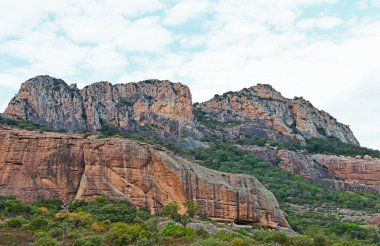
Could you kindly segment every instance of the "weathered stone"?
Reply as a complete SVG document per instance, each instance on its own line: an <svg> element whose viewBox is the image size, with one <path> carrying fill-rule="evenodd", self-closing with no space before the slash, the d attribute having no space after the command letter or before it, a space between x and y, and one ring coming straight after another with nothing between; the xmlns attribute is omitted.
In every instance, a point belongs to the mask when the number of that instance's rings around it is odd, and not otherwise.
<svg viewBox="0 0 380 246"><path fill-rule="evenodd" d="M194 109L202 113L202 117L206 117L224 123L220 134L230 137L239 137L239 135L252 135L275 139L281 141L296 137L299 139L315 137L320 138L331 136L335 137L346 143L359 144L355 137L348 126L340 123L334 118L325 112L317 109L309 102L301 98L287 99L269 85L258 84L258 85L236 92L228 92L220 96L218 95L208 101L195 105Z"/></svg>
<svg viewBox="0 0 380 246"><path fill-rule="evenodd" d="M285 150L280 150L277 154L282 161L278 164L278 167L286 171L290 171L315 182L317 182L338 190L347 190L374 193L380 193L380 160L368 160L349 157L329 155L322 155L318 154L312 155L308 155L303 153Z"/></svg>
<svg viewBox="0 0 380 246"><path fill-rule="evenodd" d="M41 133L15 130L3 127L0 131L0 195L12 195L24 201L32 201L38 199L57 198L67 202L77 199L90 199L101 194L114 199L126 199L135 205L148 208L151 212L156 212L165 204L172 201L182 202L186 200L193 200L199 203L201 208L199 213L218 220L251 224L256 223L270 227L289 227L273 194L269 191L253 176L224 173L207 169L176 156L172 153L162 148L129 140L113 138L103 139L98 139L94 137L85 138L80 135L73 135L53 133Z"/></svg>
<svg viewBox="0 0 380 246"><path fill-rule="evenodd" d="M169 137L173 136L178 137L193 135L192 118L192 100L189 88L181 83L172 83L168 81L150 80L137 83L120 84L114 85L108 82L100 82L89 85L80 90L74 85L69 86L62 80L53 78L49 76L38 76L23 83L18 93L10 102L4 113L7 117L18 120L25 120L48 126L54 129L64 129L70 132L96 131L105 125L111 125L125 131L144 132L155 135Z"/></svg>

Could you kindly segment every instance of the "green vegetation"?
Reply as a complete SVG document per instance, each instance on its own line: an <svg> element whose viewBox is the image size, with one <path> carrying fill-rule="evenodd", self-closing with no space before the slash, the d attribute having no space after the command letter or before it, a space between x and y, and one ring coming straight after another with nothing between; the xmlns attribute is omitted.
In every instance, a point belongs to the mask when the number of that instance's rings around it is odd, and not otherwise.
<svg viewBox="0 0 380 246"><path fill-rule="evenodd" d="M0 245L113 245L226 245L274 245L304 245L317 246L321 240L328 241L325 237L301 236L295 236L289 237L280 232L261 229L245 228L240 228L233 231L223 224L219 225L208 224L203 228L189 226L185 227L170 220L162 213L158 215L152 215L143 209L137 209L125 201L109 200L103 197L98 197L92 201L76 201L68 205L68 211L61 210L62 203L55 200L41 201L23 204L11 197L0 197ZM186 202L182 205L188 208L187 216L192 217L198 207L192 202ZM212 235L205 228L209 227L220 228ZM163 209L176 207L169 204Z"/></svg>
<svg viewBox="0 0 380 246"><path fill-rule="evenodd" d="M261 159L251 154L246 153L232 144L222 142L213 138L207 138L212 141L209 148L201 148L187 151L182 153L186 158L201 161L205 167L232 173L241 173L254 175L270 190L274 193L286 215L292 227L297 231L303 234L311 236L318 235L324 235L326 239L334 241L347 240L362 240L367 239L367 241L360 243L378 242L379 238L378 234L380 230L339 221L336 215L327 213L337 208L344 208L361 210L372 213L376 212L380 212L380 195L345 191L336 191L315 183L310 182L297 175L284 171L272 166ZM297 214L288 204L295 204L307 206L314 208L322 207L325 212L321 212L309 211L303 214Z"/></svg>
<svg viewBox="0 0 380 246"><path fill-rule="evenodd" d="M314 138L308 139L306 142L307 144L305 148L310 153L332 154L339 155L352 156L361 155L359 156L369 155L373 157L380 158L380 151L367 148L352 144L344 143L338 139L333 137L326 138L328 139Z"/></svg>
<svg viewBox="0 0 380 246"><path fill-rule="evenodd" d="M117 128L105 125L100 131L103 135L136 140L152 144L158 144L188 159L199 161L206 167L226 172L255 175L276 197L292 228L303 235L290 237L281 233L262 229L239 228L233 234L221 230L212 235L203 229L192 228L190 223L197 209L197 205L190 202L181 205L187 207L187 213L183 214L178 213L180 204L172 203L164 207L160 215L151 215L146 209L138 209L123 201L113 201L100 197L92 201L76 201L68 205L68 212L61 211L61 201L40 201L24 205L13 198L0 197L0 245L12 243L16 244L55 245L65 243L71 245L124 245L128 244L149 245L168 243L174 244L213 245L268 245L275 243L282 245L347 245L380 245L379 228L366 226L354 221L342 221L337 212L337 208L360 210L366 213L380 212L380 196L375 194L332 190L321 185L310 182L297 175L276 168L256 156L246 153L231 143L223 142L212 136L207 136L202 140L210 143L209 148L200 148L192 150L180 150L172 143L136 135L120 133ZM343 143L338 139L330 137L326 139L309 138L304 146L296 140L278 144L279 148L294 150L303 150L309 153L319 153L355 156L364 155L380 158L380 151L373 150L350 144ZM43 131L48 129L35 124L10 120L0 117L0 124L6 124L22 129ZM263 138L246 136L235 141L239 144L253 144L263 146L268 142ZM294 204L306 209L301 213L296 210ZM213 119L203 119L207 124L214 125ZM172 221L160 227L159 223L168 221ZM202 218L215 226L215 222Z"/></svg>
<svg viewBox="0 0 380 246"><path fill-rule="evenodd" d="M64 129L54 130L38 124L32 123L28 121L18 121L11 119L5 118L0 116L0 124L2 124L6 125L20 129L32 131L38 131L43 132L47 131L54 132L58 132L63 133L67 131L63 130Z"/></svg>
<svg viewBox="0 0 380 246"><path fill-rule="evenodd" d="M182 206L185 207L186 211L183 215L179 212L181 205L174 201L164 206L162 210L162 214L181 224L185 227L194 217L199 208L198 204L194 203L194 202L189 200L183 203Z"/></svg>
<svg viewBox="0 0 380 246"><path fill-rule="evenodd" d="M265 138L264 138L257 136L244 135L244 136L237 139L236 142L237 144L244 145L250 145L265 146L265 144L269 141Z"/></svg>
<svg viewBox="0 0 380 246"><path fill-rule="evenodd" d="M360 156L368 155L376 158L380 158L380 151L367 148L356 145L343 142L337 138L333 137L329 137L325 139L321 138L314 138L306 139L306 145L301 145L301 142L295 139L285 142L276 144L280 149L297 150L304 150L308 153L313 154L320 154L341 155L354 157L359 155Z"/></svg>

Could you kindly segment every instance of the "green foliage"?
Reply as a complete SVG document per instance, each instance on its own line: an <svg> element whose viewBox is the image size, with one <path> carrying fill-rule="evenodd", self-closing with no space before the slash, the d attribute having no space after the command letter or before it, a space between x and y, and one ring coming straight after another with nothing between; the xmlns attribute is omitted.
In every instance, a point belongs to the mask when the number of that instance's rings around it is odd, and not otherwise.
<svg viewBox="0 0 380 246"><path fill-rule="evenodd" d="M47 236L45 237L43 237L39 239L35 242L34 241L33 246L58 246L59 244L57 240Z"/></svg>
<svg viewBox="0 0 380 246"><path fill-rule="evenodd" d="M32 231L42 229L46 229L47 225L48 225L48 221L46 219L39 217L34 217L36 218L32 218L28 226Z"/></svg>
<svg viewBox="0 0 380 246"><path fill-rule="evenodd" d="M168 223L168 225L163 229L162 233L164 236L178 238L190 238L195 236L195 232L194 229L180 226L176 225L172 223Z"/></svg>
<svg viewBox="0 0 380 246"><path fill-rule="evenodd" d="M268 142L266 138L264 138L257 136L244 135L243 137L236 140L236 144L237 143L241 145L249 145L266 146L264 145Z"/></svg>
<svg viewBox="0 0 380 246"><path fill-rule="evenodd" d="M338 139L333 137L328 137L327 139L317 138L306 139L307 146L306 144L306 150L310 153L334 154L337 155L353 156L359 155L363 156L365 155L369 155L373 157L380 158L380 151L370 149L356 145L352 144L344 143Z"/></svg>
<svg viewBox="0 0 380 246"><path fill-rule="evenodd" d="M101 221L120 222L124 222L128 223L144 221L151 216L148 211L144 209L140 209L139 211L127 201L120 200L118 201L111 201L103 197L98 197L92 201L75 201L69 205L69 212L75 212L84 211L91 214L97 220Z"/></svg>
<svg viewBox="0 0 380 246"><path fill-rule="evenodd" d="M121 222L117 222L112 225L108 232L106 236L107 242L113 245L124 245L132 243L137 241L143 238L148 238L149 234L141 225L137 224L133 225L129 225Z"/></svg>
<svg viewBox="0 0 380 246"><path fill-rule="evenodd" d="M66 132L66 131L62 129L54 130L56 129L51 129L41 125L27 121L18 121L11 119L5 118L0 116L0 124L2 124L17 128L25 130L34 131L38 131L43 132L47 131L52 132L59 132L63 133Z"/></svg>
<svg viewBox="0 0 380 246"><path fill-rule="evenodd" d="M100 131L103 135L108 136L112 136L118 133L119 133L119 129L117 127L110 125L103 125L101 129L99 129L99 133Z"/></svg>
<svg viewBox="0 0 380 246"><path fill-rule="evenodd" d="M322 235L328 235L332 238L336 235L346 239L356 239L363 240L367 238L375 238L377 234L370 229L358 226L347 227L346 223L340 221L334 216L323 213L306 213L302 215L296 214L292 208L286 204L288 203L318 207L323 206L326 210L337 207L344 208L357 209L369 212L379 212L380 196L375 194L362 193L345 191L336 191L315 183L308 181L297 175L279 169L267 163L261 159L251 154L246 153L232 144L215 140L211 143L209 148L200 148L193 150L189 150L183 153L186 158L199 161L206 167L226 172L235 173L241 173L253 175L259 179L268 189L272 191L281 204L282 208L287 213L287 218L293 229L303 234L316 235L316 230ZM259 240L260 233L266 234L268 237L274 233L262 232L254 232L254 239ZM280 240L282 236L278 236L276 240Z"/></svg>
<svg viewBox="0 0 380 246"><path fill-rule="evenodd" d="M294 140L291 140L284 142L278 144L278 148L281 149L286 149L295 151L298 150L302 149L302 146L300 141L296 139L292 139Z"/></svg>
<svg viewBox="0 0 380 246"><path fill-rule="evenodd" d="M23 219L19 217L15 217L17 218L12 218L7 221L6 220L6 224L8 227L15 228L20 228L23 224Z"/></svg>
<svg viewBox="0 0 380 246"><path fill-rule="evenodd" d="M180 208L181 205L176 202L172 202L167 204L163 207L161 213L163 213L161 214L170 218L176 222L180 223L184 226L186 226L191 220L195 215L199 208L199 205L197 204L193 201L187 200L189 201L185 201L182 205L186 208L186 212L184 214L180 214L179 212Z"/></svg>
<svg viewBox="0 0 380 246"><path fill-rule="evenodd" d="M102 236L94 235L92 236L85 237L83 238L79 238L75 241L74 245L79 246L105 246L106 244L104 239Z"/></svg>

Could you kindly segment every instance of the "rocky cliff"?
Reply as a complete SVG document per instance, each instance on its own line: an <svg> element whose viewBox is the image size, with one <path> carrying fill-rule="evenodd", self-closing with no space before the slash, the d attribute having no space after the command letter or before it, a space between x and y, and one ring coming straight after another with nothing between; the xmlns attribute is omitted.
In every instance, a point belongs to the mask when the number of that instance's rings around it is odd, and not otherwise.
<svg viewBox="0 0 380 246"><path fill-rule="evenodd" d="M309 102L301 98L287 99L269 85L261 84L236 92L228 92L220 96L218 95L206 102L194 105L194 110L203 130L210 131L219 135L224 135L230 138L237 138L247 136L257 136L274 139L281 141L294 138L302 139L314 137L323 138L329 136L335 137L346 143L359 144L352 132L348 126L340 123L334 118L325 112L317 109Z"/></svg>
<svg viewBox="0 0 380 246"><path fill-rule="evenodd" d="M287 171L297 174L311 181L322 184L336 190L348 190L353 191L375 193L380 194L380 160L369 158L355 158L342 156L313 154L307 154L301 151L277 150L275 148L252 146L241 146L241 148L247 152L254 154L265 160L272 165L281 169Z"/></svg>
<svg viewBox="0 0 380 246"><path fill-rule="evenodd" d="M251 176L223 173L207 169L185 160L162 148L133 141L115 138L101 139L94 137L85 138L80 135L72 135L53 133L43 133L14 130L3 126L0 130L0 195L12 195L24 201L30 201L42 198L57 198L67 202L76 199L89 199L101 194L111 198L126 199L135 205L147 208L156 213L164 204L174 200L180 202L187 200L195 200L200 204L201 209L199 213L218 220L233 221L240 223L258 223L264 226L275 227L289 227L273 194L269 191L255 178Z"/></svg>
<svg viewBox="0 0 380 246"><path fill-rule="evenodd" d="M288 99L284 97L270 86L261 84L236 92L227 92L221 96L217 96L206 102L192 106L192 100L189 88L183 84L166 81L150 80L134 83L112 85L107 82L94 83L79 90L75 84L69 86L64 81L47 76L38 76L23 83L17 95L12 99L4 113L6 117L18 120L25 120L44 125L54 129L64 129L70 132L96 131L107 125L111 125L122 131L139 133L152 136L176 139L184 137L199 138L198 128L205 134L215 134L224 138L235 139L258 136L272 139L276 141L284 141L295 138L301 140L305 138L333 136L347 143L359 144L349 127L340 123L334 118L325 112L317 109L309 102L302 98Z"/></svg>
<svg viewBox="0 0 380 246"><path fill-rule="evenodd" d="M18 120L26 120L56 129L64 129L70 132L96 131L106 125L111 125L123 131L144 132L155 135L168 137L173 136L183 136L192 135L192 102L190 90L187 86L179 83L172 83L168 81L150 80L134 83L112 85L108 82L100 82L89 85L80 90L73 84L69 86L62 80L47 76L38 76L23 83L18 93L10 102L4 113L7 117Z"/></svg>

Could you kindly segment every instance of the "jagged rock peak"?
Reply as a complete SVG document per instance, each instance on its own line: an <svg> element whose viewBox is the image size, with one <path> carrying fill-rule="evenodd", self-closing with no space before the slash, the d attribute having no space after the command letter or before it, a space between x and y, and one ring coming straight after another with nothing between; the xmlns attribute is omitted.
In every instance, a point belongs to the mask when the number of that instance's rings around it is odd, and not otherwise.
<svg viewBox="0 0 380 246"><path fill-rule="evenodd" d="M107 124L126 131L135 131L141 129L153 128L155 134L173 136L192 135L192 100L189 88L181 83L173 83L169 81L149 80L136 83L118 84L113 85L109 82L98 82L87 86L80 90L74 85L69 86L62 80L47 76L38 76L23 83L18 94L12 99L5 111L5 116L18 120L27 120L48 126L54 129L64 129L70 132L95 131Z"/></svg>
<svg viewBox="0 0 380 246"><path fill-rule="evenodd" d="M231 122L240 122L240 124L234 124L228 131L228 127L222 130L234 138L244 135L256 135L267 138L271 138L279 140L290 139L295 137L301 140L305 138L317 137L320 138L332 136L338 138L345 143L360 144L357 140L348 126L338 122L335 118L323 111L316 108L308 101L301 97L297 97L293 99L288 99L284 97L270 85L264 84L260 84L235 92L228 92L222 95L217 95L208 101L195 105L195 110L202 111L204 119L206 117L226 123ZM223 134L217 132L214 134Z"/></svg>

